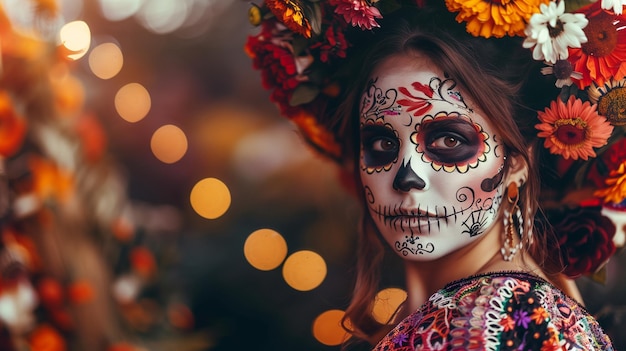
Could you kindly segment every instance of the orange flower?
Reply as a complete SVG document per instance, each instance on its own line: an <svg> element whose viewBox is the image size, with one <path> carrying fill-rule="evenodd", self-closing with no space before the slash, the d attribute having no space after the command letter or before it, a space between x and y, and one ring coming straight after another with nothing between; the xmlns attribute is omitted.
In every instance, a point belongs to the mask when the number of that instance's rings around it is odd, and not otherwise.
<svg viewBox="0 0 626 351"><path fill-rule="evenodd" d="M30 337L30 346L32 351L66 351L66 345L65 341L59 333L53 328L47 325L43 325L36 328L33 332Z"/></svg>
<svg viewBox="0 0 626 351"><path fill-rule="evenodd" d="M583 77L575 82L581 90L594 82L600 86L610 79L621 80L626 74L626 22L624 17L615 15L602 10L599 1L587 7L583 11L590 23L583 29L588 40L579 48L569 48L569 59L574 67L574 71L582 73Z"/></svg>
<svg viewBox="0 0 626 351"><path fill-rule="evenodd" d="M311 26L308 19L306 17L303 9L296 0L266 0L265 3L270 10L286 27L292 31L300 34L307 38L311 38Z"/></svg>
<svg viewBox="0 0 626 351"><path fill-rule="evenodd" d="M35 193L40 199L45 200L51 198L55 198L61 201L65 200L70 194L73 188L73 178L70 173L62 170L50 161L44 159L39 157L31 157L29 161L31 171L33 175L33 189Z"/></svg>
<svg viewBox="0 0 626 351"><path fill-rule="evenodd" d="M609 175L609 176L605 181L607 187L603 189L598 190L594 192L594 196L603 197L605 202L610 203L619 204L626 199L626 163L621 163L617 170L612 170Z"/></svg>
<svg viewBox="0 0 626 351"><path fill-rule="evenodd" d="M288 117L299 127L299 128L308 142L319 151L323 152L328 155L335 158L339 158L341 151L341 147L334 138L332 134L318 124L315 117L311 114L301 109L299 112Z"/></svg>
<svg viewBox="0 0 626 351"><path fill-rule="evenodd" d="M6 91L0 91L0 156L5 157L9 157L15 154L21 146L26 133L26 120L16 112L12 102L12 99Z"/></svg>
<svg viewBox="0 0 626 351"><path fill-rule="evenodd" d="M541 324L547 320L549 319L550 315L543 307L539 307L535 309L534 308L533 312L530 317L537 325Z"/></svg>
<svg viewBox="0 0 626 351"><path fill-rule="evenodd" d="M83 154L86 160L91 162L95 162L101 159L105 152L107 141L106 134L100 122L96 116L91 114L85 114L78 119L75 128L81 140Z"/></svg>
<svg viewBox="0 0 626 351"><path fill-rule="evenodd" d="M446 5L449 11L454 12L458 12L456 19L459 22L467 21L466 30L473 35L488 38L492 36L500 38L506 35L511 36L523 36L526 25L532 14L539 12L539 5L542 3L548 3L548 0L446 0Z"/></svg>
<svg viewBox="0 0 626 351"><path fill-rule="evenodd" d="M93 300L95 292L91 284L87 281L83 280L79 280L72 283L68 288L68 295L70 300L75 304L81 304L89 302Z"/></svg>
<svg viewBox="0 0 626 351"><path fill-rule="evenodd" d="M539 130L538 136L544 138L544 147L548 148L552 154L560 154L566 159L576 160L580 158L584 160L596 156L593 148L605 145L613 130L613 126L603 117L596 113L596 106L571 96L566 103L560 100L550 102L550 107L538 112L538 117L542 123L535 125L535 128Z"/></svg>

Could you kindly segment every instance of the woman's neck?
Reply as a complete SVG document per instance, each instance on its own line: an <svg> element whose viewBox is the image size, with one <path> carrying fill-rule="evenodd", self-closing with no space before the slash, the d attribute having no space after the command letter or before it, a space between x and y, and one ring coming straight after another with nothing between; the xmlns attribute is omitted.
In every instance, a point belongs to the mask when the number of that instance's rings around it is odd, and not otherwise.
<svg viewBox="0 0 626 351"><path fill-rule="evenodd" d="M501 240L500 233L502 227L498 225L492 228L495 232L485 233L483 238L444 257L433 261L405 261L405 279L408 296L405 310L408 314L419 308L431 295L451 282L474 275L491 272L504 271L526 271L544 277L538 265L528 256L522 258L523 253L519 251L512 261L505 261L500 253Z"/></svg>

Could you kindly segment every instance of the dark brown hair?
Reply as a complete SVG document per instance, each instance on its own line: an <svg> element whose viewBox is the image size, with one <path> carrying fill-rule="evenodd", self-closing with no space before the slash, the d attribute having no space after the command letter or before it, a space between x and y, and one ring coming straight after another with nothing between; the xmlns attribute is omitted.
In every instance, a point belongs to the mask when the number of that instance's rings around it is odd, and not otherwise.
<svg viewBox="0 0 626 351"><path fill-rule="evenodd" d="M540 185L535 155L530 154L539 147L534 147L536 111L547 105L556 95L553 84L538 82L542 78L528 51L522 48L519 38L486 39L472 37L444 10L432 11L420 9L415 11L415 15L403 10L397 17L391 16L381 25L381 31L375 32L372 44L368 43L362 56L356 55L351 64L361 66L354 74L353 85L344 97L343 102L332 115L327 115L326 123L346 145L345 167L350 168L360 190L359 164L358 101L373 70L388 57L400 54L426 56L448 76L456 81L486 115L497 132L507 155L520 157L528 165L529 175L520 191L520 207L525 209L524 218L534 218L538 208L537 199ZM379 234L368 213L363 198L363 219L359 237L356 279L352 300L346 311L344 324L355 337L366 339L378 334L385 327L372 318L371 309L375 295L379 288L380 267L385 249ZM546 240L542 233L534 233L534 243L525 242L525 248L540 264L544 261ZM504 171L508 172L510 164L506 161ZM536 87L546 87L543 92Z"/></svg>

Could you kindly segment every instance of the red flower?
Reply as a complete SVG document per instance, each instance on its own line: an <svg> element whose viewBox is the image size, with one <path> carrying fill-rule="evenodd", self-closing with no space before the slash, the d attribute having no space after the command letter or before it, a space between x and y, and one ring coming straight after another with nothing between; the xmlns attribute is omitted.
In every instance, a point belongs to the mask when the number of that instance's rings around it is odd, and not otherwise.
<svg viewBox="0 0 626 351"><path fill-rule="evenodd" d="M16 153L22 145L26 132L26 120L16 112L11 99L8 93L4 91L0 91L0 156L5 157L9 157Z"/></svg>
<svg viewBox="0 0 626 351"><path fill-rule="evenodd" d="M583 30L588 40L579 48L570 48L568 59L574 67L574 71L582 73L582 79L575 79L576 83L581 90L595 82L598 85L602 85L611 78L618 80L622 79L626 74L626 18L600 9L600 1L587 6L578 11L584 13L589 22Z"/></svg>
<svg viewBox="0 0 626 351"><path fill-rule="evenodd" d="M578 208L565 210L558 214L554 214L552 220L560 248L561 256L564 266L564 273L571 277L576 277L597 271L617 251L612 239L616 230L615 226L610 219L602 215L599 208Z"/></svg>
<svg viewBox="0 0 626 351"><path fill-rule="evenodd" d="M272 90L271 100L278 104L282 112L290 107L289 102L293 90L302 82L308 80L303 72L312 59L305 56L296 58L293 53L293 49L290 42L291 37L281 29L279 24L275 21L268 21L263 23L262 30L257 36L249 36L244 48L253 61L253 67L261 71L262 83L266 89Z"/></svg>
<svg viewBox="0 0 626 351"><path fill-rule="evenodd" d="M597 188L601 188L605 187L605 181L609 176L611 171L617 170L622 163L626 162L626 138L622 138L613 144L600 155L587 174L586 179L592 183Z"/></svg>
<svg viewBox="0 0 626 351"><path fill-rule="evenodd" d="M324 41L318 42L312 45L310 49L315 49L319 48L320 61L325 63L329 62L333 58L346 58L346 51L348 47L348 43L345 38L344 33L344 28L337 25L330 25L326 30L323 37Z"/></svg>
<svg viewBox="0 0 626 351"><path fill-rule="evenodd" d="M330 4L336 6L335 13L343 16L346 22L355 27L357 26L363 29L369 30L375 27L381 27L375 20L382 18L380 11L375 7L370 5L364 0L331 0Z"/></svg>

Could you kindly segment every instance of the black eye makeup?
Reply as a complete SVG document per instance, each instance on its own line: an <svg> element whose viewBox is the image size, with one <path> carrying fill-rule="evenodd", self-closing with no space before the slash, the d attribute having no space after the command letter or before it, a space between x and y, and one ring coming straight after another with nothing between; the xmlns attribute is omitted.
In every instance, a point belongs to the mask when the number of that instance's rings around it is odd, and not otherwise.
<svg viewBox="0 0 626 351"><path fill-rule="evenodd" d="M479 152L481 140L479 136L479 132L475 126L466 120L446 118L431 121L421 124L418 139L423 143L424 151L431 160L436 162L448 164L464 162L470 160Z"/></svg>
<svg viewBox="0 0 626 351"><path fill-rule="evenodd" d="M385 166L390 164L397 160L400 147L400 142L395 132L390 127L379 124L369 124L363 126L361 130L361 144L364 166L368 168L376 168Z"/></svg>

